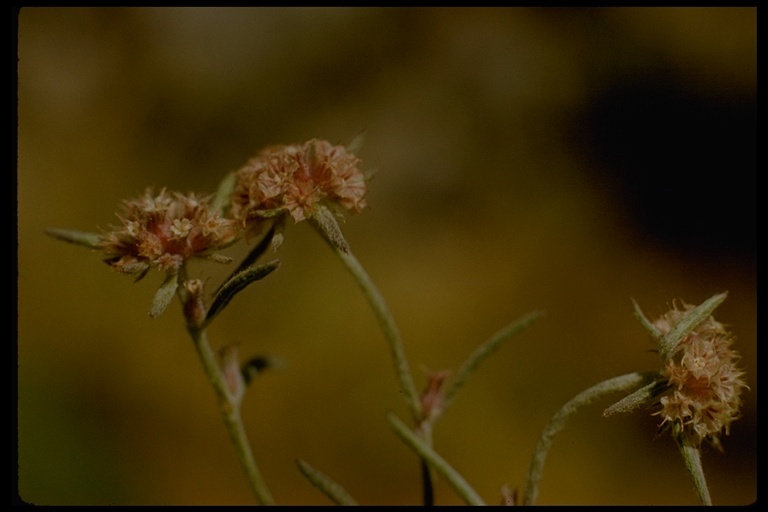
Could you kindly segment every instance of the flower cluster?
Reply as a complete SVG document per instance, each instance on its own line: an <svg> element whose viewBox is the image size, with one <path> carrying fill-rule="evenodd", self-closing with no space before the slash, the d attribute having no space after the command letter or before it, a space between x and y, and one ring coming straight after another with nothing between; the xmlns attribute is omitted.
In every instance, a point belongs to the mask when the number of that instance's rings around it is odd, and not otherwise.
<svg viewBox="0 0 768 512"><path fill-rule="evenodd" d="M719 447L718 435L724 430L728 435L730 423L738 418L741 404L740 391L747 387L743 379L744 374L736 365L738 354L730 348L733 338L723 325L710 316L692 330L677 346L665 361L661 375L667 380L666 391L659 401L661 408L656 414L662 417L662 427L667 427L677 423L694 446L698 446L706 439ZM684 304L682 310L675 307L655 321L654 325L662 335L667 334L687 311L694 307Z"/></svg>
<svg viewBox="0 0 768 512"><path fill-rule="evenodd" d="M236 223L220 216L217 210L210 206L207 198L192 194L170 193L163 189L156 195L148 188L142 197L123 202L122 226L104 234L101 238L101 247L107 257L105 261L115 270L129 274L143 274L152 266L171 274L176 273L184 262L192 257L205 257L237 240L239 235Z"/></svg>
<svg viewBox="0 0 768 512"><path fill-rule="evenodd" d="M237 172L237 182L232 198L231 215L245 226L259 224L262 219L288 212L296 222L309 218L316 212L318 205L323 204L353 212L359 212L366 206L365 199L367 188L364 176L356 166L361 161L344 147L335 145L323 140L313 139L299 145L284 145L265 148Z"/></svg>

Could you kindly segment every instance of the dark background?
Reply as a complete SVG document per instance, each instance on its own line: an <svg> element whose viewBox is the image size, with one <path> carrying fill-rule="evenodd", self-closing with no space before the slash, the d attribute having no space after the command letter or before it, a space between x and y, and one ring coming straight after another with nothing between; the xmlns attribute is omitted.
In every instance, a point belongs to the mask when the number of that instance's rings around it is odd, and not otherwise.
<svg viewBox="0 0 768 512"><path fill-rule="evenodd" d="M186 334L177 303L155 321L146 316L160 276L155 272L138 284L108 270L95 253L45 237L45 226L95 231L115 223L119 203L151 186L213 193L220 179L264 146L321 137L345 145L363 131L362 169L377 171L370 185L369 209L342 225L348 241L384 295L399 325L418 387L424 384L424 369L457 368L469 353L496 330L531 310L544 309L548 315L500 350L472 378L434 432L435 447L490 504L499 502L501 485L522 486L535 442L550 416L576 393L602 380L632 371L658 368L652 343L633 315L632 298L653 318L676 299L696 304L723 290L730 294L714 316L732 328L747 376L743 416L723 439L724 453L705 447L703 461L714 504L746 504L756 500L756 72L756 8L23 8L18 19L18 433L19 493L26 502L42 505L161 504L249 504L254 502L217 412L213 395ZM305 224L289 225L278 271L237 297L209 330L213 343L238 342L243 358L265 353L281 357L286 367L259 378L244 400L243 415L258 462L278 504L329 504L295 469L298 456L340 482L361 504L419 504L418 462L386 425L388 410L407 418L383 337L359 289L317 235ZM696 494L670 437L655 437L658 418L643 412L603 420L604 402L583 410L555 440L542 479L539 504L697 504ZM193 273L217 283L227 269L197 264ZM454 492L438 479L437 504L461 504Z"/></svg>

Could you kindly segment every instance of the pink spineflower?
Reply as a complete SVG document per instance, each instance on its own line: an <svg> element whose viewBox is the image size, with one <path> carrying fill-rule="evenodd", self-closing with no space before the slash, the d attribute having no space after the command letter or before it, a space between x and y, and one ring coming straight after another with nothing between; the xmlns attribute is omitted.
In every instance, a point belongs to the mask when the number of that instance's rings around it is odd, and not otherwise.
<svg viewBox="0 0 768 512"><path fill-rule="evenodd" d="M155 195L151 189L147 189L143 196L123 203L124 214L119 215L122 225L103 235L100 244L107 257L105 261L114 269L123 273L144 275L151 266L170 274L176 273L185 261L193 257L214 257L213 252L238 240L239 233L236 222L220 216L217 210L210 206L206 197L200 197L193 194L169 193L164 189Z"/></svg>
<svg viewBox="0 0 768 512"><path fill-rule="evenodd" d="M296 223L314 215L318 206L322 204L353 212L359 212L366 206L365 199L367 188L364 176L356 167L360 160L342 146L335 146L324 140L312 139L300 145L289 145L273 146L266 148L237 171L237 182L232 198L231 216L246 225L251 223L259 224L262 219L286 213L290 214Z"/></svg>
<svg viewBox="0 0 768 512"><path fill-rule="evenodd" d="M747 387L743 379L744 374L736 365L739 356L731 347L733 338L723 325L710 316L692 330L677 346L665 361L661 374L667 381L666 390L659 400L660 410L654 413L662 417L662 428L677 424L696 448L706 439L719 448L718 436L723 431L728 435L731 422L738 418L741 404L740 391ZM683 303L683 310L674 308L655 321L654 325L662 335L667 334L687 311L694 307Z"/></svg>

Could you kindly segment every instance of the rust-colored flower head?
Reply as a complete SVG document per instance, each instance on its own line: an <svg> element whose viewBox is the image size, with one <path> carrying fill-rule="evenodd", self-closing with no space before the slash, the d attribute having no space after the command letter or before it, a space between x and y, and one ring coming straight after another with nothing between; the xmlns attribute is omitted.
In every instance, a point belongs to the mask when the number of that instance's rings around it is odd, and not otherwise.
<svg viewBox="0 0 768 512"><path fill-rule="evenodd" d="M691 330L664 359L664 367L660 373L667 380L664 392L659 401L660 409L655 414L662 416L661 427L666 428L677 424L690 443L697 448L705 438L719 448L718 436L724 431L728 435L731 422L738 418L741 404L740 391L747 387L743 379L744 373L736 366L739 356L731 347L733 338L723 325L709 316ZM685 314L694 307L684 303L681 310L676 306L652 323L662 336L670 332Z"/></svg>
<svg viewBox="0 0 768 512"><path fill-rule="evenodd" d="M217 210L211 207L206 197L199 197L192 193L184 194L162 190L156 195L148 188L142 197L123 202L123 214L119 215L122 225L102 235L100 245L107 257L105 261L115 270L125 273L142 275L152 266L169 274L175 274L184 262L193 257L211 257L215 251L236 241L240 233L235 222L220 216Z"/></svg>
<svg viewBox="0 0 768 512"><path fill-rule="evenodd" d="M334 145L324 140L312 139L302 144L273 146L264 149L237 172L237 182L232 198L231 216L246 225L258 225L265 218L287 213L298 223L314 215L321 204L353 212L359 212L366 206L365 199L367 188L365 178L356 166L361 161L343 146Z"/></svg>

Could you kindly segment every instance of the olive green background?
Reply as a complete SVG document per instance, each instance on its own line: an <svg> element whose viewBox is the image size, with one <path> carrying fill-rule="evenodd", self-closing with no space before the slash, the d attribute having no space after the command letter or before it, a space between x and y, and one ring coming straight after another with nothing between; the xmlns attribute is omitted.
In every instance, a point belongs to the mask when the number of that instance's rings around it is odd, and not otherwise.
<svg viewBox="0 0 768 512"><path fill-rule="evenodd" d="M608 377L659 367L652 343L633 315L632 298L653 318L677 298L696 304L718 292L730 292L714 316L732 328L747 376L743 416L723 439L724 453L705 446L703 462L715 504L748 504L756 499L757 288L754 159L738 140L729 139L725 165L700 171L683 165L640 186L644 173L624 175L616 169L639 161L649 173L669 159L706 163L713 141L685 146L665 135L666 154L659 153L653 134L679 119L661 107L655 122L640 126L623 112L644 113L634 102L592 108L610 87L673 82L680 99L713 108L756 104L756 9L370 8L23 8L18 16L18 493L23 501L40 505L221 505L254 503L217 412L215 400L183 325L178 303L154 321L146 315L161 276L154 271L139 284L109 270L93 251L55 241L42 232L48 226L94 231L115 223L119 202L152 187L213 193L220 179L264 146L321 137L343 145L364 132L361 168L374 171L366 210L343 224L347 239L388 302L401 330L417 386L424 385L424 370L457 369L469 353L496 330L532 310L546 310L546 316L500 349L470 380L434 431L435 447L490 504L499 503L502 484L521 488L535 442L549 417L576 393ZM407 420L386 343L364 298L335 256L307 224L289 225L280 251L281 269L239 295L209 329L213 344L237 342L243 358L272 353L285 367L259 377L244 399L243 415L257 460L278 504L330 504L301 475L293 462L300 457L341 483L362 505L420 504L418 460L396 437L385 420L389 410ZM670 436L655 436L658 420L646 411L605 419L599 415L609 400L584 409L555 440L542 479L539 504L697 504L696 494ZM225 277L226 267L195 263L192 273L216 285ZM438 479L437 504L461 504L459 497ZM723 133L755 131L742 117L721 127ZM632 206L639 198L656 216L652 228ZM643 151L629 154L620 141L631 141ZM227 252L239 258L248 248L240 244ZM678 244L695 230L697 243ZM619 117L626 125L601 122Z"/></svg>

